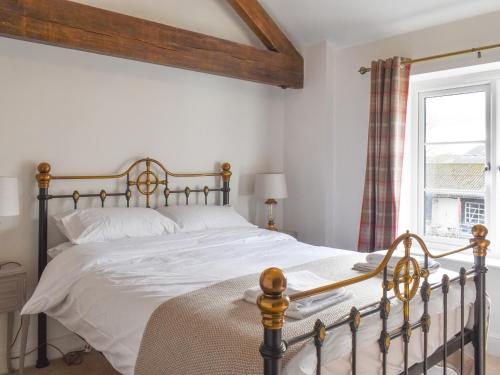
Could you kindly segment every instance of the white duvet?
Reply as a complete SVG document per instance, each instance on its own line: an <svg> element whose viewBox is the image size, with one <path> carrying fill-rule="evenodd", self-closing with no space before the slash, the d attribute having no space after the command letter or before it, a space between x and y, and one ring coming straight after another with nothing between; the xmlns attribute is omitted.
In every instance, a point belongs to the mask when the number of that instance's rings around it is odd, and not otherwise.
<svg viewBox="0 0 500 375"><path fill-rule="evenodd" d="M285 268L329 257L347 254L345 250L306 245L285 234L254 228L234 228L175 234L144 238L136 238L74 246L61 253L48 264L33 295L23 309L22 314L32 314L44 312L84 338L97 350L103 353L116 370L126 375L133 374L141 339L149 317L158 306L170 298L232 278L260 272L270 266ZM323 374L341 374L349 372L350 331L338 330L328 336L324 349L325 356ZM365 333L367 338L364 342L373 344L368 346L359 365L371 369L368 373L358 367L358 372L363 374L376 373L380 365L378 346L374 344L380 332L380 324L361 324L360 334ZM288 365L286 371L287 375L313 374L315 366L315 353L313 345L308 345ZM451 288L449 300L449 337L459 330L458 290ZM439 322L434 316L431 332L432 347L441 346ZM401 368L402 353L391 348L389 365L396 369ZM437 316L440 312L440 299L434 297L429 310ZM409 356L415 360L421 360L421 350L413 348ZM466 299L469 303L473 300L474 292L473 287L467 287ZM391 326L398 327L400 314L395 311ZM421 312L415 311L412 316L420 316ZM376 322L379 318L374 315L370 316ZM415 342L415 347L422 347Z"/></svg>

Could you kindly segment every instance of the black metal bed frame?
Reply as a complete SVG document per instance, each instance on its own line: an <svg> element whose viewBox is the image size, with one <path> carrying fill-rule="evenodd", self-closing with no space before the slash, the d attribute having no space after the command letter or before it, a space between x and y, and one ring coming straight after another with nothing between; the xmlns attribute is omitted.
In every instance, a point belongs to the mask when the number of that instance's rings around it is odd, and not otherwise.
<svg viewBox="0 0 500 375"><path fill-rule="evenodd" d="M485 277L487 270L485 263L485 258L490 241L486 240L487 228L478 224L472 228L473 237L467 246L437 255L430 253L422 239L416 235L408 232L397 238L390 247L383 261L373 272L289 296L285 295L286 277L280 269L274 268L267 269L261 274L260 283L263 293L257 301L261 311L264 330L264 339L260 349L264 364L263 375L279 375L282 371L282 359L288 348L300 342L312 339L316 348L317 367L316 374L321 375L322 347L328 332L342 326L349 325L352 337L352 348L351 361L352 375L357 374L357 332L362 318L378 313L381 321L381 331L378 343L382 355L381 366L383 375L387 374L387 356L392 340L399 337L403 338L404 366L399 373L407 375L427 374L428 369L441 362L443 367L443 374L447 374L448 356L460 349L460 374L464 375L464 346L471 342L474 347L474 375L485 375L486 359L486 294ZM282 339L285 312L291 300L297 300L360 282L379 275L383 276L382 289L382 298L377 302L359 309L352 307L350 314L343 319L327 326L321 320L317 320L312 331L286 341ZM469 271L462 267L458 277L451 278L445 274L440 283L430 284L428 280L429 274L429 258L440 258L472 248L474 255L474 266ZM428 305L432 290L442 289L443 317L443 344L432 353L428 353L428 336L431 320L428 310ZM448 294L451 283L460 283L460 332L448 340L447 336L448 312ZM474 307L474 324L472 329L466 329L464 293L466 282L469 277L474 277L476 292ZM413 330L421 328L423 335L423 361L410 365L408 355L410 339ZM390 300L397 298L404 303L404 324L398 329L389 333L387 326L391 305ZM388 277L387 265L393 253L401 242L405 243L405 255L396 265L392 281ZM423 305L423 314L413 324L410 319L410 302L419 290ZM410 250L412 239L416 240L424 252L424 267L420 269L417 261L411 255ZM390 290L394 290L394 296L387 296ZM399 291L400 286L404 286L404 292ZM420 287L420 278L424 280Z"/></svg>
<svg viewBox="0 0 500 375"><path fill-rule="evenodd" d="M47 264L48 236L48 201L55 199L73 199L75 209L77 209L80 198L99 198L103 208L107 197L124 197L126 201L126 207L129 207L132 194L131 188L135 186L140 194L146 198L146 207L150 207L150 197L158 191L159 186L164 186L163 193L165 201L165 206L169 206L169 198L171 194L185 195L185 205L188 205L191 193L204 193L204 204L208 205L208 195L212 192L219 192L222 196L222 205L229 205L230 179L232 174L230 163L222 163L220 171L205 173L175 173L168 170L157 160L149 158L136 160L127 170L119 174L112 175L78 176L61 176L51 175L51 166L45 162L39 164L36 178L39 190L38 196L39 206L38 255L38 276L41 276ZM112 180L115 179L126 179L124 192L109 193L102 189L99 193L82 194L76 190L69 194L49 195L49 185L52 180ZM202 189L186 187L182 190L169 190L169 177L181 178L186 177L220 177L222 181L222 186L211 188L205 185ZM47 355L47 316L41 312L38 316L38 344L36 368L43 368L50 364ZM135 170L138 169L137 178L133 179ZM163 173L164 179L160 179L158 172ZM144 164L146 169L139 169Z"/></svg>
<svg viewBox="0 0 500 375"><path fill-rule="evenodd" d="M387 357L392 339L402 337L404 346L404 367L401 374L426 374L429 368L442 361L446 373L448 355L460 350L460 369L462 375L464 370L464 346L469 343L474 344L474 375L485 375L486 319L485 259L489 242L486 238L487 230L483 225L475 225L472 230L473 237L468 246L438 255L431 254L421 238L408 232L398 237L390 247L387 255L376 270L367 274L290 296L285 295L286 279L282 271L276 268L267 269L262 273L260 282L263 293L258 299L264 330L264 339L260 349L264 364L263 375L281 375L282 359L288 347L310 339L315 342L317 361L316 375L321 375L322 347L328 332L345 325L350 327L352 338L352 374L356 375L357 359L357 332L362 318L378 313L382 324L379 345L382 356L382 375L387 373ZM223 205L229 204L231 169L230 163L223 163L221 171L213 173L172 173L156 160L145 158L135 161L125 172L114 175L80 176L55 176L50 174L51 168L47 162L39 164L37 178L39 190L38 198L39 204L38 268L40 277L47 264L48 201L54 199L72 199L76 210L80 198L99 198L103 208L107 197L124 197L129 208L132 194L131 188L135 186L146 199L146 207L150 207L150 198L162 184L166 207L171 194L184 194L187 205L191 193L203 193L206 205L209 192L221 192ZM290 300L297 300L366 280L379 274L383 276L382 297L379 302L358 309L353 307L349 315L334 324L326 326L321 320L317 320L312 331L284 342L282 338L285 312ZM126 187L123 192L111 193L102 190L98 193L82 194L75 190L72 194L56 195L49 194L49 185L52 180L122 179L126 179ZM459 277L451 278L446 274L440 283L431 285L428 281L429 271L429 258L439 258L468 249L474 249L474 267L468 271L461 267ZM444 342L434 353L428 354L428 334L431 323L428 308L431 291L441 288L443 296L444 324ZM448 340L446 336L447 330L448 294L450 283L460 283L461 297L460 309L461 317L461 331ZM222 187L195 189L169 190L169 177L203 177L208 176L221 177ZM36 368L48 367L47 348L47 316L41 312L38 316L38 355ZM464 288L468 277L474 277L476 296L474 304L474 329L465 328ZM424 358L422 362L409 365L408 350L412 331L419 328L423 331L424 341ZM404 324L398 329L389 333L387 326L391 302L396 297L404 303ZM397 263L392 282L388 276L387 265L394 251L402 241L405 247L406 256ZM409 304L419 289L425 312L412 324L409 314ZM411 239L416 240L424 251L424 267L420 269L415 259L410 256ZM132 180L132 171L143 164L147 167ZM160 179L155 169L164 172L164 179ZM390 290L394 290L394 296L387 295ZM405 288L402 293L399 288L401 284ZM420 278L425 279L420 287Z"/></svg>

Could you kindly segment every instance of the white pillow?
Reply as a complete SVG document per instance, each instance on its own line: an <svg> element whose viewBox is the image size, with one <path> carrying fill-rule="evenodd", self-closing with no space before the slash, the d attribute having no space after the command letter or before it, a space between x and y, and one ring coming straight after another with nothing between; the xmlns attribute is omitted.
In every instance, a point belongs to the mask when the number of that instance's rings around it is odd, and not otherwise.
<svg viewBox="0 0 500 375"><path fill-rule="evenodd" d="M47 250L47 252L50 258L53 259L57 256L75 245L70 242L64 242L60 244Z"/></svg>
<svg viewBox="0 0 500 375"><path fill-rule="evenodd" d="M152 209L144 208L91 208L89 209L73 210L66 213L54 216L55 223L65 236L74 244L80 244L92 242L99 242L119 239L129 237L142 237L160 235L166 233L173 233L177 231L177 225L171 220Z"/></svg>
<svg viewBox="0 0 500 375"><path fill-rule="evenodd" d="M158 208L157 211L174 221L177 225L181 232L185 232L219 228L242 227L256 227L239 214L230 206L200 205L180 205L176 206L169 206Z"/></svg>

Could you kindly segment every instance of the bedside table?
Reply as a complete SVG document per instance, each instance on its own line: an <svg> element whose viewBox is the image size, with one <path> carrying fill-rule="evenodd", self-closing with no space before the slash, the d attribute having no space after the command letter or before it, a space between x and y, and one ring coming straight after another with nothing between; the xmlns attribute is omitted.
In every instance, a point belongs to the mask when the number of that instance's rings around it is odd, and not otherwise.
<svg viewBox="0 0 500 375"><path fill-rule="evenodd" d="M10 346L12 339L13 330L14 312L21 310L26 300L26 271L21 265L5 263L0 269L0 313L8 313L7 328L7 368L10 373L12 371L11 364L11 350ZM24 360L29 324L29 315L25 315L21 317L21 324L22 326L20 335L21 341L19 363L19 374L22 375L24 368Z"/></svg>

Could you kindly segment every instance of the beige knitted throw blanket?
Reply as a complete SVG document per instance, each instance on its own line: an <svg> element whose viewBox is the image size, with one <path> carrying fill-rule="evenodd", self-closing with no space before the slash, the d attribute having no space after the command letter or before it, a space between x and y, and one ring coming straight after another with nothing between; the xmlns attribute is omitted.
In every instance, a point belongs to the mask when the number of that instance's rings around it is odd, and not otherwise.
<svg viewBox="0 0 500 375"><path fill-rule="evenodd" d="M253 274L225 281L172 299L160 305L152 315L147 325L142 341L135 369L135 375L226 375L230 374L247 375L262 374L262 359L258 350L264 336L258 306L242 300L244 291L258 284L260 274ZM361 307L370 302L377 302L381 296L381 279L377 278L349 287L355 297L302 320L287 319L283 330L284 340L312 331L316 319L321 318L326 325L343 318L349 313L352 306ZM351 270L353 264L364 258L364 254L342 255L293 267L285 270L289 271L308 270L322 277L336 281L359 273ZM285 364L300 350L304 343L299 343L289 348L284 359Z"/></svg>

